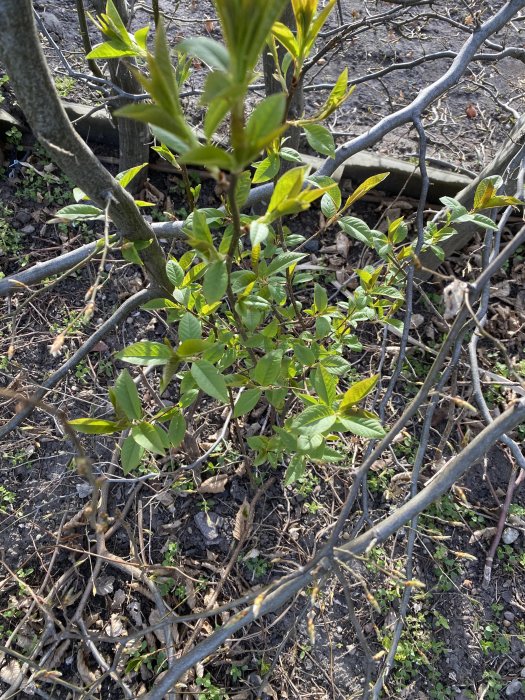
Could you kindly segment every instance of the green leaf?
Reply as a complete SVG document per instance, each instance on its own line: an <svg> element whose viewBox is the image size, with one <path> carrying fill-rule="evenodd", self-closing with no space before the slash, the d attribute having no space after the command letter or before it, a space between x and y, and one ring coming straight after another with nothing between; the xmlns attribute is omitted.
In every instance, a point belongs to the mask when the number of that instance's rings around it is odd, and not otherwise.
<svg viewBox="0 0 525 700"><path fill-rule="evenodd" d="M253 184L258 184L266 182L273 179L278 174L280 167L280 159L278 155L274 153L270 153L266 158L256 164L256 168L253 180Z"/></svg>
<svg viewBox="0 0 525 700"><path fill-rule="evenodd" d="M336 216L338 210L332 198L329 193L325 193L322 197L321 202L321 210L324 216L328 219L332 218L332 217Z"/></svg>
<svg viewBox="0 0 525 700"><path fill-rule="evenodd" d="M115 39L110 41L97 44L93 48L86 56L87 60L98 59L114 59L129 56L135 56L140 52L121 41Z"/></svg>
<svg viewBox="0 0 525 700"><path fill-rule="evenodd" d="M291 459L287 468L285 475L284 482L287 487L292 484L303 476L305 471L305 461L304 456L300 455L294 455Z"/></svg>
<svg viewBox="0 0 525 700"><path fill-rule="evenodd" d="M300 153L296 150L292 148L286 147L282 147L279 152L279 154L283 160L289 162L304 163Z"/></svg>
<svg viewBox="0 0 525 700"><path fill-rule="evenodd" d="M230 58L228 52L224 46L218 42L208 37L192 37L182 41L177 45L177 49L190 56L197 58L210 67L219 70L228 71L230 66Z"/></svg>
<svg viewBox="0 0 525 700"><path fill-rule="evenodd" d="M203 392L225 404L229 404L229 398L226 384L223 375L211 363L205 360L200 360L193 363L191 369L191 374L197 385Z"/></svg>
<svg viewBox="0 0 525 700"><path fill-rule="evenodd" d="M248 197L250 193L251 185L251 174L249 170L245 170L238 176L235 191L235 199L239 208L242 208Z"/></svg>
<svg viewBox="0 0 525 700"><path fill-rule="evenodd" d="M332 407L336 399L336 394L338 381L336 377L327 371L323 366L319 366L310 376L310 381L320 400L327 406Z"/></svg>
<svg viewBox="0 0 525 700"><path fill-rule="evenodd" d="M280 42L293 58L297 58L299 54L299 48L295 37L290 28L278 21L273 24L272 33L276 40Z"/></svg>
<svg viewBox="0 0 525 700"><path fill-rule="evenodd" d="M330 407L323 405L308 406L304 411L294 418L292 422L292 428L299 431L304 435L321 434L330 429L337 420L337 415Z"/></svg>
<svg viewBox="0 0 525 700"><path fill-rule="evenodd" d="M138 467L144 454L145 449L136 442L130 434L123 442L121 450L121 463L124 474L127 475Z"/></svg>
<svg viewBox="0 0 525 700"><path fill-rule="evenodd" d="M245 135L250 144L256 143L260 145L259 151L263 148L267 139L275 137L275 133L282 125L285 117L286 97L284 93L276 93L265 98L258 104L250 116L246 125Z"/></svg>
<svg viewBox="0 0 525 700"><path fill-rule="evenodd" d="M77 419L69 420L68 424L78 432L86 434L95 434L100 435L107 434L111 434L122 430L122 424L112 421L95 418L79 418Z"/></svg>
<svg viewBox="0 0 525 700"><path fill-rule="evenodd" d="M228 283L228 278L227 265L225 260L218 260L209 265L204 275L202 291L206 300L210 304L222 299L226 291Z"/></svg>
<svg viewBox="0 0 525 700"><path fill-rule="evenodd" d="M281 371L282 355L282 351L275 350L268 353L258 361L252 373L253 378L255 382L262 386L269 386L275 382Z"/></svg>
<svg viewBox="0 0 525 700"><path fill-rule="evenodd" d="M298 344L294 344L294 353L298 360L302 365L307 367L315 364L316 360L315 354L312 349L305 346Z"/></svg>
<svg viewBox="0 0 525 700"><path fill-rule="evenodd" d="M184 272L182 268L177 261L173 260L169 260L166 265L166 273L169 280L175 287L179 287L182 283L184 278Z"/></svg>
<svg viewBox="0 0 525 700"><path fill-rule="evenodd" d="M496 195L497 191L503 184L502 176L497 175L484 178L478 185L474 197L473 207L475 210L484 208L486 203L494 196Z"/></svg>
<svg viewBox="0 0 525 700"><path fill-rule="evenodd" d="M343 416L339 416L337 423L333 429L341 432L348 431L359 436L369 438L380 438L385 435L385 431L378 419L367 411L356 409L349 409Z"/></svg>
<svg viewBox="0 0 525 700"><path fill-rule="evenodd" d="M134 243L130 241L125 241L122 245L120 250L123 258L127 261L138 265L143 267L143 262Z"/></svg>
<svg viewBox="0 0 525 700"><path fill-rule="evenodd" d="M316 312L321 313L325 311L328 305L328 298L326 290L324 287L316 283L314 287L314 303Z"/></svg>
<svg viewBox="0 0 525 700"><path fill-rule="evenodd" d="M182 443L186 432L186 421L180 409L177 414L171 419L168 429L168 438L171 447L176 448Z"/></svg>
<svg viewBox="0 0 525 700"><path fill-rule="evenodd" d="M233 157L226 151L216 146L210 145L203 145L192 148L183 154L179 160L182 163L194 164L209 168L218 168L229 171L234 169L235 163Z"/></svg>
<svg viewBox="0 0 525 700"><path fill-rule="evenodd" d="M177 355L182 358L190 357L201 353L208 348L208 344L205 340L199 339L189 339L184 341L177 347L176 352Z"/></svg>
<svg viewBox="0 0 525 700"><path fill-rule="evenodd" d="M333 137L330 131L325 127L319 124L304 124L302 125L306 135L307 141L311 148L320 153L331 158L335 158L335 145Z"/></svg>
<svg viewBox="0 0 525 700"><path fill-rule="evenodd" d="M116 354L115 357L130 364L148 366L156 366L166 364L174 355L173 351L169 347L162 343L147 341L140 341L129 346Z"/></svg>
<svg viewBox="0 0 525 700"><path fill-rule="evenodd" d="M202 336L202 329L200 320L187 311L182 317L179 323L178 332L179 341L181 342L192 339L200 339Z"/></svg>
<svg viewBox="0 0 525 700"><path fill-rule="evenodd" d="M136 386L129 372L125 368L119 375L114 386L114 393L118 406L124 413L129 420L139 420L142 416L142 410L140 400Z"/></svg>
<svg viewBox="0 0 525 700"><path fill-rule="evenodd" d="M307 167L297 167L289 170L282 175L276 183L268 208L269 211L278 210L280 205L289 199L293 199L300 194L307 170Z"/></svg>
<svg viewBox="0 0 525 700"><path fill-rule="evenodd" d="M139 423L131 428L131 435L134 441L139 445L150 452L161 455L165 455L165 446L164 441L155 426L146 422Z"/></svg>
<svg viewBox="0 0 525 700"><path fill-rule="evenodd" d="M267 275L268 277L277 273L284 271L306 256L305 254L289 252L285 252L275 257L267 268Z"/></svg>
<svg viewBox="0 0 525 700"><path fill-rule="evenodd" d="M253 220L250 225L250 240L253 247L262 243L266 241L270 230L268 225L258 220Z"/></svg>
<svg viewBox="0 0 525 700"><path fill-rule="evenodd" d="M389 176L390 172L385 172L374 175L368 178L356 188L352 194L347 199L345 204L345 208L349 207L349 206L362 197L369 191L376 187L377 185Z"/></svg>
<svg viewBox="0 0 525 700"><path fill-rule="evenodd" d="M70 221L81 220L104 220L104 212L99 208L95 206L86 204L73 204L62 208L55 213L55 218L50 221L49 223L62 219Z"/></svg>
<svg viewBox="0 0 525 700"><path fill-rule="evenodd" d="M135 166L117 174L115 179L125 188L133 179L136 175L148 165L148 163L143 163L143 164Z"/></svg>
<svg viewBox="0 0 525 700"><path fill-rule="evenodd" d="M248 413L256 406L262 394L262 390L255 388L244 390L243 392L239 397L235 404L233 416L235 418L239 417Z"/></svg>
<svg viewBox="0 0 525 700"><path fill-rule="evenodd" d="M361 380L355 383L347 390L343 396L338 410L342 413L346 412L348 408L361 401L373 390L379 378L379 373L371 377Z"/></svg>

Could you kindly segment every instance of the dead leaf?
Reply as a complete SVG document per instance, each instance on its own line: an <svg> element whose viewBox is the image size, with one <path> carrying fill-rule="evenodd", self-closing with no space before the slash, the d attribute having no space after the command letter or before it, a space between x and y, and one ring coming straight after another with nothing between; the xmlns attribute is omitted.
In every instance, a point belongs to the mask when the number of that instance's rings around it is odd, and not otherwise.
<svg viewBox="0 0 525 700"><path fill-rule="evenodd" d="M0 679L5 683L11 686L17 682L20 676L21 672L21 667L19 663L15 660L11 660L5 665L0 669Z"/></svg>
<svg viewBox="0 0 525 700"><path fill-rule="evenodd" d="M77 670L82 680L85 685L89 686L96 681L98 677L96 673L89 668L87 661L87 654L84 648L80 646L77 653Z"/></svg>
<svg viewBox="0 0 525 700"><path fill-rule="evenodd" d="M94 583L94 588L95 594L100 595L108 595L113 593L113 585L115 580L115 576L101 576L96 579Z"/></svg>
<svg viewBox="0 0 525 700"><path fill-rule="evenodd" d="M241 505L238 511L236 516L234 529L233 534L234 539L238 541L242 540L246 534L246 530L250 511L249 502L245 499Z"/></svg>
<svg viewBox="0 0 525 700"><path fill-rule="evenodd" d="M444 302L445 306L444 319L447 320L454 318L458 313L463 303L464 296L467 289L467 285L466 283L456 279L444 288L443 293Z"/></svg>
<svg viewBox="0 0 525 700"><path fill-rule="evenodd" d="M202 483L196 491L201 494L205 493L210 494L216 494L224 492L226 485L228 482L228 476L223 474L223 475L218 474L211 477L202 482Z"/></svg>
<svg viewBox="0 0 525 700"><path fill-rule="evenodd" d="M116 637L123 637L127 636L127 631L121 617L118 613L112 613L110 617L110 621L106 625L104 629L106 635Z"/></svg>
<svg viewBox="0 0 525 700"><path fill-rule="evenodd" d="M348 237L341 231L339 231L336 236L335 244L336 250L339 255L345 259L347 258L349 253L350 247L350 241Z"/></svg>
<svg viewBox="0 0 525 700"><path fill-rule="evenodd" d="M472 535L469 540L469 544L471 545L484 540L488 540L493 538L496 533L497 529L496 527L487 527L482 529L474 531Z"/></svg>

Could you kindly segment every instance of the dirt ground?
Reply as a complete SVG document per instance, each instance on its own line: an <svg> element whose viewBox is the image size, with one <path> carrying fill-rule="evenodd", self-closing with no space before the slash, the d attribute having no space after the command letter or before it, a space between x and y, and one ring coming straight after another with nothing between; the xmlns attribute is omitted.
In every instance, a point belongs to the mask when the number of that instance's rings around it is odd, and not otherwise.
<svg viewBox="0 0 525 700"><path fill-rule="evenodd" d="M382 697L437 700L506 697L525 698L525 551L525 492L519 489L513 501L508 544L499 547L489 588L482 588L485 559L513 466L502 446L495 448L469 472L461 484L421 517L412 575L426 586L413 595L395 665ZM0 645L17 629L16 651L26 657L35 651L56 659L54 666L72 686L87 686L101 676L100 665L84 642L87 635L125 636L154 621L155 606L143 584L106 561L93 584L92 563L84 554L95 546L85 515L91 488L75 469L75 452L53 419L38 410L0 445ZM311 606L309 595L300 595L289 607L255 623L225 645L215 659L187 676L184 698L282 698L316 700L360 698L369 672L375 681L382 655L387 651L403 592L395 575L404 568L407 528L357 565L351 588L355 613L374 658L368 663L350 622L344 593L335 581L327 583L314 603L316 640L307 633L306 616ZM228 449L218 449L192 478L177 477L178 468L213 443L225 418L204 404L193 440L152 478L139 483L115 482L109 488L108 515L121 525L108 544L112 555L142 568L158 582L168 608L181 615L203 610L213 594L236 545L233 534L238 510L251 494L246 476ZM257 503L253 527L218 600L225 604L306 564L322 543L352 483L352 465L315 467L295 487L282 487L282 472L263 468L262 483L270 483ZM86 325L73 320L96 273L96 265L89 265L23 307L19 298L3 300L0 333L0 385L15 391L42 383L122 301L145 284L140 272L117 257L106 262L107 279L94 318ZM99 224L64 227L46 223L58 208L69 202L68 186L26 135L21 143L3 142L5 176L0 182L1 214L8 227L0 230L0 268L5 275L94 239L100 232ZM430 158L474 174L487 163L513 124L511 109L523 109L523 76L514 60L506 59L496 65L477 66L427 113ZM465 35L460 27L430 18L420 26L408 23L363 33L328 56L322 72L312 71L312 82L332 82L346 65L351 78L427 52L457 49ZM137 310L46 398L70 416L108 414L107 390L122 366L112 353L139 339L161 340L170 331L160 314ZM361 85L331 124L339 143L364 131L387 113L404 105L442 73L451 60L438 60ZM415 428L373 467L368 483L368 503L358 504L347 525L346 539L358 532L366 508L373 521L403 504L419 435ZM507 342L507 351L517 361L523 360L525 251L521 249L494 283L497 289L487 329ZM432 424L432 460L426 463L420 479L425 482L436 470L438 448L447 459L482 427L480 421L445 401ZM197 33L220 37L211 1L159 2L169 18L171 41ZM79 69L83 64L72 0L33 3L69 61ZM131 648L118 668L138 696L164 667L163 640L150 633L144 647ZM8 687L21 668L4 660L0 672L2 698L80 698L86 695L46 680L9 695ZM411 349L392 403L392 412L406 403L429 366L429 354ZM349 271L368 262L356 244L344 260L335 251L331 232L310 248L311 260ZM152 170L151 182L163 196L152 216L160 218L166 205L183 217L183 190L177 178ZM427 347L440 341L444 320L420 300L414 334ZM378 144L378 152L409 159L418 151L413 131L403 127ZM116 467L112 440L98 437L83 441L98 473ZM366 326L361 338L365 351L351 359L357 370L373 366L379 356L380 332ZM343 20L352 22L386 7L387 3L342 1ZM354 212L374 226L393 200L367 198ZM477 239L447 271L460 276L473 272L481 244ZM428 10L463 24L470 13L462 3L435 3ZM495 42L523 43L523 22L493 38ZM72 323L62 355L53 359L48 350L57 334ZM108 677L93 697L110 700L125 697ZM511 392L493 386L490 407L496 412L514 397ZM86 589L90 592L81 629L70 622ZM462 364L455 379L457 395L468 395L467 364ZM226 476L223 490L212 494L201 483L218 473ZM67 100L92 101L85 88L65 87ZM491 343L479 343L484 368L495 368ZM96 152L114 173L117 153L96 145ZM191 634L194 623L181 622L174 633L182 647ZM202 206L218 205L212 184L204 180ZM320 213L314 210L292 224L310 231ZM425 285L431 301L441 309L441 282ZM15 158L30 161L37 173L21 169L6 177ZM243 428L254 433L260 430L265 416L251 414ZM484 15L503 4L475 3L469 9ZM14 401L2 401L1 418L8 421L16 408ZM111 665L115 647L100 643L102 660ZM364 446L355 438L348 446L358 464ZM204 70L197 65L189 87L200 87ZM46 44L46 56L60 75L56 51ZM137 27L151 19L137 4ZM56 637L46 637L46 618L53 619ZM505 233L507 240L518 229L519 221L511 221ZM202 108L188 103L198 127ZM213 620L202 627L198 640L213 631ZM195 684L196 676L211 681L211 690ZM358 582L365 576L373 603ZM335 12L327 28L335 28L340 20ZM476 116L470 119L465 110L475 104ZM155 401L145 388L143 401ZM417 204L407 199L407 214ZM392 370L395 351L387 359Z"/></svg>

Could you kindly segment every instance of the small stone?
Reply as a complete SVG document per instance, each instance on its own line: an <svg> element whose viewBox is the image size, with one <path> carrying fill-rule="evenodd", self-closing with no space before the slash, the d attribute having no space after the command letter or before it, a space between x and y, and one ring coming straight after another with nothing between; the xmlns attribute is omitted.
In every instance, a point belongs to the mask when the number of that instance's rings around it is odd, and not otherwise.
<svg viewBox="0 0 525 700"><path fill-rule="evenodd" d="M205 539L207 544L218 544L220 537L218 529L224 520L218 514L211 512L206 513L201 511L194 516L194 521Z"/></svg>
<svg viewBox="0 0 525 700"><path fill-rule="evenodd" d="M21 229L21 233L26 234L31 234L35 232L35 226L31 225L32 224L27 224Z"/></svg>
<svg viewBox="0 0 525 700"><path fill-rule="evenodd" d="M78 496L82 499L86 498L91 495L93 489L91 485L85 482L79 484L78 485L77 483L76 488Z"/></svg>
<svg viewBox="0 0 525 700"><path fill-rule="evenodd" d="M525 668L522 668L520 674L521 678L525 678Z"/></svg>
<svg viewBox="0 0 525 700"><path fill-rule="evenodd" d="M62 23L56 15L50 12L46 11L41 16L42 21L48 32L56 35L60 38L62 38L64 34L64 29Z"/></svg>
<svg viewBox="0 0 525 700"><path fill-rule="evenodd" d="M505 611L503 615L504 619L510 622L513 622L515 619L515 614L509 611Z"/></svg>
<svg viewBox="0 0 525 700"><path fill-rule="evenodd" d="M26 210L22 209L20 209L16 214L14 218L18 222L22 225L22 226L27 224L31 221L31 217L30 213Z"/></svg>
<svg viewBox="0 0 525 700"><path fill-rule="evenodd" d="M514 528L508 527L504 531L502 537L503 542L508 545L512 544L518 539L519 535L519 531Z"/></svg>
<svg viewBox="0 0 525 700"><path fill-rule="evenodd" d="M507 628L511 626L511 622L508 620L503 620L503 626Z"/></svg>
<svg viewBox="0 0 525 700"><path fill-rule="evenodd" d="M505 690L505 695L508 697L515 695L521 691L522 689L522 684L520 680L516 679L511 682L508 685Z"/></svg>

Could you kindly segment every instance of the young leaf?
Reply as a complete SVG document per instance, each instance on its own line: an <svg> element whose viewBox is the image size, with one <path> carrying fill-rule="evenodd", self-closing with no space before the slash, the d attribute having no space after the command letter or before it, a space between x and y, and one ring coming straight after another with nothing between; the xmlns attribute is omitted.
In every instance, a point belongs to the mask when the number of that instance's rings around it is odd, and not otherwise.
<svg viewBox="0 0 525 700"><path fill-rule="evenodd" d="M345 208L347 208L353 204L356 201L365 195L366 193L374 188L381 182L389 176L389 172L377 174L368 178L356 188L352 194L348 198L345 204Z"/></svg>
<svg viewBox="0 0 525 700"><path fill-rule="evenodd" d="M142 169L148 165L148 163L143 163L143 164L135 166L117 174L115 179L125 188Z"/></svg>
<svg viewBox="0 0 525 700"><path fill-rule="evenodd" d="M376 374L371 377L361 380L353 384L344 394L339 407L340 413L344 413L355 404L361 401L370 393L377 383L380 375Z"/></svg>
<svg viewBox="0 0 525 700"><path fill-rule="evenodd" d="M270 153L266 158L256 164L256 168L253 179L253 184L258 184L266 182L274 178L278 174L280 167L280 159L278 155L274 153Z"/></svg>
<svg viewBox="0 0 525 700"><path fill-rule="evenodd" d="M77 431L86 434L95 434L99 435L110 434L120 431L122 428L122 424L112 421L95 418L80 418L76 419L70 420L67 423Z"/></svg>
<svg viewBox="0 0 525 700"><path fill-rule="evenodd" d="M229 403L229 398L226 384L223 375L211 363L205 360L200 360L193 363L191 369L191 374L199 388L205 393L223 403Z"/></svg>
<svg viewBox="0 0 525 700"><path fill-rule="evenodd" d="M162 343L147 341L140 341L129 346L115 355L116 358L124 361L130 364L148 366L165 365L174 355L173 351L169 347Z"/></svg>
<svg viewBox="0 0 525 700"><path fill-rule="evenodd" d="M333 137L330 131L325 127L319 124L302 124L304 130L305 130L307 141L311 148L322 154L332 158L335 158L335 145Z"/></svg>
<svg viewBox="0 0 525 700"><path fill-rule="evenodd" d="M262 394L262 390L255 388L244 390L243 392L239 397L236 403L235 403L233 416L236 418L249 413L257 404Z"/></svg>
<svg viewBox="0 0 525 700"><path fill-rule="evenodd" d="M129 420L137 420L141 418L142 412L141 403L136 386L128 371L125 368L119 375L114 386L114 393L118 406L124 413Z"/></svg>

